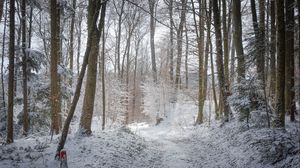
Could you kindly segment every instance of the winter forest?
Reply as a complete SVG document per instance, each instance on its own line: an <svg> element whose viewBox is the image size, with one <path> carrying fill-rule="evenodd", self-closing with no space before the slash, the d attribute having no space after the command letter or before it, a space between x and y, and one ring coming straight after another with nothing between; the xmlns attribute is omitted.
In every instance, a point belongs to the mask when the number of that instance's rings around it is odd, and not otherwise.
<svg viewBox="0 0 300 168"><path fill-rule="evenodd" d="M264 167L300 167L300 0L0 0L0 70L1 74L0 91L0 168L53 168L57 167L86 168L191 168L223 167L227 168Z"/></svg>

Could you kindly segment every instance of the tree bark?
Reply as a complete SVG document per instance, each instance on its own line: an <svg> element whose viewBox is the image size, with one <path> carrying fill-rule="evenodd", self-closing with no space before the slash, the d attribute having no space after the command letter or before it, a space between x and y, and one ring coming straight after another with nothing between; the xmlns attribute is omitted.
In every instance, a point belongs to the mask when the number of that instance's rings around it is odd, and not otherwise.
<svg viewBox="0 0 300 168"><path fill-rule="evenodd" d="M294 80L295 76L294 69L295 59L294 61L295 56L294 51L294 29L295 25L294 10L295 1L293 0L287 0L285 1L286 15L286 24L285 37L285 48L286 46L285 55L285 106L285 112L290 115L290 119L291 121L295 121L295 114L296 108L294 98L295 100Z"/></svg>
<svg viewBox="0 0 300 168"><path fill-rule="evenodd" d="M257 67L258 77L263 83L263 87L265 84L265 50L266 46L265 33L265 0L259 0L259 45L259 55L257 58Z"/></svg>
<svg viewBox="0 0 300 168"><path fill-rule="evenodd" d="M181 2L182 8L180 16L180 22L177 31L177 53L176 68L176 72L175 81L176 89L178 89L180 84L181 65L182 51L183 32L183 27L185 23L186 9L186 0L181 0Z"/></svg>
<svg viewBox="0 0 300 168"><path fill-rule="evenodd" d="M78 34L77 41L77 72L78 76L80 72L80 64L79 60L81 51L81 40L82 24L82 15L84 14L80 13L80 15L78 12L79 17L78 15L78 23L77 36Z"/></svg>
<svg viewBox="0 0 300 168"><path fill-rule="evenodd" d="M21 3L21 17L22 37L22 46L23 58L22 62L23 80L23 135L27 136L29 129L29 123L28 106L27 83L27 58L26 47L27 49L26 42L26 0L22 0Z"/></svg>
<svg viewBox="0 0 300 168"><path fill-rule="evenodd" d="M8 144L13 143L14 139L13 134L13 120L14 94L14 63L15 53L14 55L15 49L15 17L15 0L10 0L10 9L9 16L10 20L9 27L9 63L8 67L9 71L8 88L8 96L7 123L7 139L6 141Z"/></svg>
<svg viewBox="0 0 300 168"><path fill-rule="evenodd" d="M169 51L170 55L170 79L173 84L174 72L174 51L173 53L174 47L174 40L173 31L174 33L173 26L173 0L170 0L169 7L170 24L170 50L169 48L170 52Z"/></svg>
<svg viewBox="0 0 300 168"><path fill-rule="evenodd" d="M155 53L155 45L154 41L155 29L155 22L154 18L155 12L154 14L155 8L156 0L148 0L150 12L150 40L151 54L152 70L153 78L154 82L157 82L157 73Z"/></svg>
<svg viewBox="0 0 300 168"><path fill-rule="evenodd" d="M220 104L223 104L224 108L224 121L227 122L229 121L229 105L227 100L228 88L225 83L224 70L223 58L222 43L221 27L220 22L220 16L218 4L218 0L213 0L212 2L214 17L213 16L214 21L216 45L217 54L217 61L218 77L220 90L220 94L222 95L220 100Z"/></svg>
<svg viewBox="0 0 300 168"><path fill-rule="evenodd" d="M121 9L120 14L118 11L117 7L115 6L116 11L117 11L118 17L118 27L117 42L116 50L117 58L116 62L117 62L118 77L120 78L121 77L120 74L121 76L120 61L120 50L121 38L121 34L122 20L122 16L124 12L124 10L125 0L122 0ZM113 2L114 4L115 5L115 2Z"/></svg>
<svg viewBox="0 0 300 168"><path fill-rule="evenodd" d="M260 50L263 48L262 44L264 44L264 43L261 37L261 25L258 24L256 9L256 7L255 0L251 0L251 8L252 16L253 26L255 37L255 44L254 49L255 47L255 53L256 65L258 77L259 80L263 81L264 77L264 55L263 50ZM262 6L261 4L260 6ZM261 0L260 1L261 3Z"/></svg>
<svg viewBox="0 0 300 168"><path fill-rule="evenodd" d="M188 73L189 75L188 68L188 61L189 45L188 32L186 24L185 25L185 31L186 45L185 50L186 48L185 53L185 79L186 89L188 89L188 84L189 86L188 79Z"/></svg>
<svg viewBox="0 0 300 168"><path fill-rule="evenodd" d="M80 134L87 135L91 135L92 131L91 130L91 126L93 114L96 87L97 69L97 57L99 53L99 44L101 32L97 28L92 30L94 31L88 33L93 35L87 38L91 38L91 49L88 61L86 85L85 89L85 93L83 102L82 112L80 120ZM89 0L88 11L88 31L91 31L91 24L95 24L97 23L93 23L93 20L94 14L97 18L99 15L101 6L101 2L97 0Z"/></svg>
<svg viewBox="0 0 300 168"><path fill-rule="evenodd" d="M69 81L70 88L71 86L72 88L73 78L73 68L74 52L74 35L75 19L76 4L76 0L73 0L72 3L72 7L74 11L73 12L71 16L70 34L70 40L69 57L70 69L71 73L71 77Z"/></svg>
<svg viewBox="0 0 300 168"><path fill-rule="evenodd" d="M204 3L201 3L201 0L197 2L199 2L199 14L202 14L200 15L199 16L199 25L197 24L196 17L196 13L193 0L192 0L193 18L195 26L196 37L197 39L198 59L199 68L198 66L199 73L198 76L199 79L198 84L199 91L198 89L198 115L196 120L196 124L202 124L203 122L203 109L205 98L203 95L203 87L204 69L203 65L204 47L204 28L203 30L204 24L204 20L201 15L203 14L204 17L204 10L201 8Z"/></svg>
<svg viewBox="0 0 300 168"><path fill-rule="evenodd" d="M275 17L275 0L271 0L270 10L271 20L271 36L270 53L270 68L271 72L270 83L270 95L273 99L275 97L275 93L276 79L276 56L275 58L276 50L276 34Z"/></svg>
<svg viewBox="0 0 300 168"><path fill-rule="evenodd" d="M276 103L275 108L276 118L274 122L274 127L284 127L285 125L285 104L284 100L285 84L285 21L284 4L284 0L277 0L276 3L276 11L277 17L276 15L277 41L277 69L276 90Z"/></svg>
<svg viewBox="0 0 300 168"><path fill-rule="evenodd" d="M2 98L3 108L6 109L5 93L4 78L4 57L5 51L6 35L6 27L7 26L5 26L3 28L2 48L1 63L1 81L2 89L1 87L2 91ZM7 21L7 11L8 11L7 7L8 1L6 1L5 6L4 22L5 23L3 24L6 25ZM5 113L7 112L5 111L4 111Z"/></svg>
<svg viewBox="0 0 300 168"><path fill-rule="evenodd" d="M223 29L223 33L224 39L223 37L224 53L224 71L226 83L229 87L229 47L228 36L227 19L227 7L226 0L222 0L222 19Z"/></svg>
<svg viewBox="0 0 300 168"><path fill-rule="evenodd" d="M243 48L242 31L241 11L241 2L238 0L233 0L233 12L233 24L234 28L233 35L234 44L236 52L238 63L237 71L238 75L238 82L245 78L245 61Z"/></svg>
<svg viewBox="0 0 300 168"><path fill-rule="evenodd" d="M104 27L105 29L104 24L106 23L103 23L102 38L102 55L101 59L102 57L101 63L102 61L102 72L101 70L102 74L102 81L101 79L102 85L102 130L106 129L105 128L106 112L106 100L105 83L105 42L106 44L105 36L104 31L105 33Z"/></svg>
<svg viewBox="0 0 300 168"><path fill-rule="evenodd" d="M58 68L60 57L60 11L59 2L56 0L50 0L50 6L51 28L51 132L56 133L54 134L59 134L59 133L61 126L61 103L60 88L60 84L59 82L60 78L58 72Z"/></svg>

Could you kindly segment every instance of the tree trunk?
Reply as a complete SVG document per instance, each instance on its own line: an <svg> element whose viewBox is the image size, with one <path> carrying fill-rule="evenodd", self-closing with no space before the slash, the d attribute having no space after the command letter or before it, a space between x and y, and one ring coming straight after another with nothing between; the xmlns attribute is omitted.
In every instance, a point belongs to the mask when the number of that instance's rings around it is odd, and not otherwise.
<svg viewBox="0 0 300 168"><path fill-rule="evenodd" d="M130 62L129 58L130 54L131 43L131 39L132 33L134 28L133 28L131 24L129 27L129 32L130 30L128 40L128 48L126 56L126 64L127 62L126 69L126 90L128 94L129 92L129 76ZM129 98L127 95L126 99L127 103L126 105L126 109L125 124L128 125L129 123Z"/></svg>
<svg viewBox="0 0 300 168"><path fill-rule="evenodd" d="M179 26L177 30L177 53L176 70L176 74L175 81L176 89L178 89L180 84L180 78L181 66L182 50L183 32L183 27L185 23L186 7L186 0L181 0L182 10L181 9L180 21Z"/></svg>
<svg viewBox="0 0 300 168"><path fill-rule="evenodd" d="M71 86L72 88L73 78L73 67L74 51L74 35L75 19L76 4L76 0L73 0L72 3L72 7L74 10L71 17L70 34L70 40L69 55L70 69L71 73L71 77L69 81L70 88Z"/></svg>
<svg viewBox="0 0 300 168"><path fill-rule="evenodd" d="M286 15L286 20L285 41L286 39L285 48L286 46L285 55L285 106L285 112L290 115L290 119L291 121L295 121L295 103L294 98L295 100L294 79L295 78L294 67L295 62L294 60L295 56L294 51L294 29L295 25L294 10L295 1L293 0L287 0L285 1Z"/></svg>
<svg viewBox="0 0 300 168"><path fill-rule="evenodd" d="M170 50L169 48L170 52L169 51L170 55L170 79L173 84L174 68L173 70L174 66L174 51L173 53L174 47L174 42L173 31L174 33L173 26L173 0L170 0L169 7L170 24Z"/></svg>
<svg viewBox="0 0 300 168"><path fill-rule="evenodd" d="M6 26L5 26L3 28L2 48L1 61L1 77L2 93L2 98L3 108L6 109L5 93L4 80L4 57L5 51L6 35ZM7 11L8 11L7 7L8 1L6 1L5 6L4 24L4 25L6 25L7 21ZM6 113L6 111L3 112Z"/></svg>
<svg viewBox="0 0 300 168"><path fill-rule="evenodd" d="M277 41L277 69L276 90L276 103L275 108L276 118L274 122L274 127L284 127L285 125L285 104L284 100L285 84L285 23L284 4L284 0L277 0L276 3L276 11L277 17L276 15Z"/></svg>
<svg viewBox="0 0 300 168"><path fill-rule="evenodd" d="M78 17L78 23L77 36L78 34L77 41L77 73L79 76L80 70L80 64L79 60L81 51L81 40L82 24L82 13L80 13Z"/></svg>
<svg viewBox="0 0 300 168"><path fill-rule="evenodd" d="M15 53L14 55L15 47L15 17L15 0L10 0L10 9L9 16L10 20L9 27L9 52L9 63L8 67L9 71L8 88L8 100L7 119L7 139L6 141L9 145L9 143L13 143L14 139L13 134L13 120L14 94L14 63Z"/></svg>
<svg viewBox="0 0 300 168"><path fill-rule="evenodd" d="M26 137L27 136L29 129L29 123L28 108L28 104L27 85L27 58L26 47L27 49L26 42L26 0L22 0L21 5L21 14L22 18L21 18L22 36L22 46L23 58L22 62L23 80L23 133Z"/></svg>
<svg viewBox="0 0 300 168"><path fill-rule="evenodd" d="M218 77L220 90L220 93L222 96L220 100L220 104L223 104L224 108L224 120L225 122L229 121L229 105L227 100L228 88L225 83L224 70L223 58L222 43L221 29L220 20L220 16L218 4L218 0L214 0L212 1L213 7L214 19L215 35L216 39L217 61Z"/></svg>
<svg viewBox="0 0 300 168"><path fill-rule="evenodd" d="M60 11L59 2L56 0L50 0L50 6L51 28L51 116L52 114L51 123L51 132L56 133L54 134L59 134L59 133L61 126L61 102L59 78L58 69L60 54Z"/></svg>
<svg viewBox="0 0 300 168"><path fill-rule="evenodd" d="M228 40L228 36L227 19L227 9L226 0L222 0L222 19L223 29L223 33L224 39L223 37L224 53L224 70L226 85L230 86L229 85L229 49L228 44L229 46Z"/></svg>
<svg viewBox="0 0 300 168"><path fill-rule="evenodd" d="M203 108L205 99L203 95L203 82L204 72L203 61L204 43L204 32L203 28L204 24L204 20L201 15L199 15L199 25L197 24L196 17L196 13L194 5L194 2L192 1L193 14L193 18L195 26L196 37L197 39L198 58L199 68L198 66L199 71L198 78L199 78L198 85L199 89L198 94L198 115L196 120L196 124L200 124L203 123ZM203 9L201 9L201 6L205 3L201 3L201 1L197 1L199 2L199 13L204 14Z"/></svg>
<svg viewBox="0 0 300 168"><path fill-rule="evenodd" d="M219 120L220 116L218 105L216 92L215 77L214 66L213 51L211 39L210 38L209 44L210 42L210 60L211 66L212 82L212 86L213 96L215 108L215 116L216 114L215 119L218 120Z"/></svg>
<svg viewBox="0 0 300 168"><path fill-rule="evenodd" d="M93 118L94 103L96 87L97 69L97 57L99 53L99 44L101 32L100 33L98 29L93 29L93 32L88 33L93 35L87 38L91 38L91 49L88 61L86 85L85 89L85 93L83 102L82 112L80 120L80 133L86 135L91 135L92 131L91 130L92 116ZM93 22L93 16L94 14L96 18L97 17L99 16L101 6L101 2L96 0L89 0L88 11L88 31L91 31L91 24L97 24Z"/></svg>
<svg viewBox="0 0 300 168"><path fill-rule="evenodd" d="M120 78L121 73L120 64L120 50L121 38L121 34L122 20L122 16L124 12L124 10L125 0L122 0L121 9L120 13L118 13L118 27L117 42L116 50L117 58L116 63L117 61L118 77ZM115 6L116 10L119 10L116 8Z"/></svg>
<svg viewBox="0 0 300 168"><path fill-rule="evenodd" d="M79 98L83 80L88 62L90 54L91 48L92 39L91 38L87 38L87 42L86 49L82 65L78 79L72 103L62 131L62 133L58 146L56 153L55 158L58 158L59 154L59 153L64 147L65 143L68 133L70 124L74 114ZM89 17L93 17L89 19L92 24L88 24L88 37L90 37L94 34L92 34L97 27L96 28L97 18L99 18L91 13L89 13ZM101 14L99 25L99 31L101 34L104 23L106 7L106 3L105 1L102 5Z"/></svg>
<svg viewBox="0 0 300 168"><path fill-rule="evenodd" d="M185 35L186 41L185 60L185 77L186 89L188 89L188 73L189 75L188 70L188 61L189 45L188 32L186 24L185 25Z"/></svg>
<svg viewBox="0 0 300 168"><path fill-rule="evenodd" d="M276 79L276 60L275 56L276 52L276 35L275 18L275 0L271 0L270 14L271 16L271 36L270 53L270 68L271 72L270 83L270 95L273 99L275 97L275 93Z"/></svg>
<svg viewBox="0 0 300 168"><path fill-rule="evenodd" d="M238 0L233 0L233 12L233 24L234 28L233 35L234 44L236 52L238 63L237 71L238 75L238 80L239 82L243 79L245 78L245 61L243 47L242 41L243 43L242 36L242 30L241 11L241 2Z"/></svg>
<svg viewBox="0 0 300 168"><path fill-rule="evenodd" d="M101 59L102 57L101 63L102 61L102 72L101 70L102 74L102 103L103 103L102 106L102 130L106 129L105 128L106 111L106 101L105 84L105 45L106 39L105 41L105 36L104 31L105 33L104 27L105 29L104 24L106 23L103 23L102 38L102 55Z"/></svg>
<svg viewBox="0 0 300 168"><path fill-rule="evenodd" d="M152 70L152 71L154 82L157 82L157 70L156 66L155 49L154 39L155 31L155 22L154 17L155 13L154 12L156 1L157 0L148 0L150 12L150 40L151 54Z"/></svg>
<svg viewBox="0 0 300 168"><path fill-rule="evenodd" d="M259 0L259 55L257 58L257 67L258 77L263 83L264 88L265 86L265 49L266 45L265 34L265 0Z"/></svg>
<svg viewBox="0 0 300 168"><path fill-rule="evenodd" d="M260 49L264 48L262 46L264 43L261 38L261 30L258 24L257 18L256 7L255 0L251 0L251 8L252 16L253 26L255 37L255 53L256 65L258 77L259 80L263 81L264 77L264 59L263 50Z"/></svg>

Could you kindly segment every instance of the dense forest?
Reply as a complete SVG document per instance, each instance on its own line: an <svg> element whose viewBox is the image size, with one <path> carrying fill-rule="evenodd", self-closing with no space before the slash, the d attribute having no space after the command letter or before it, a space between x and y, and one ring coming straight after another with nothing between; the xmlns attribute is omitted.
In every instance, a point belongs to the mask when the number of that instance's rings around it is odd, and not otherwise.
<svg viewBox="0 0 300 168"><path fill-rule="evenodd" d="M0 124L0 158L0 167L36 167L49 167L66 166L66 152L74 158L69 157L71 167L265 167L300 167L300 101L300 0L290 0L87 0L0 0L0 53L1 57ZM104 160L81 160L85 153L93 153ZM100 149L94 151L93 145Z"/></svg>

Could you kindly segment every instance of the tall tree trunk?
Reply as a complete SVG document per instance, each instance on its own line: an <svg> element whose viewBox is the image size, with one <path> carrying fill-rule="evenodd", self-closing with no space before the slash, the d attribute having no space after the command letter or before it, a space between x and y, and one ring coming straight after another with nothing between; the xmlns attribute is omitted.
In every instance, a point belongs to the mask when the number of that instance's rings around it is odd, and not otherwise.
<svg viewBox="0 0 300 168"><path fill-rule="evenodd" d="M26 0L22 0L21 5L21 18L22 36L22 46L23 58L22 62L23 80L23 133L26 137L27 136L29 128L29 123L28 108L28 104L27 85L27 58L26 47L27 49L26 42Z"/></svg>
<svg viewBox="0 0 300 168"><path fill-rule="evenodd" d="M182 54L182 50L183 32L183 27L185 23L186 9L186 0L181 0L182 10L181 9L180 22L177 31L177 56L176 67L176 71L175 84L177 89L179 88L180 82L181 62Z"/></svg>
<svg viewBox="0 0 300 168"><path fill-rule="evenodd" d="M174 47L174 40L173 31L174 33L173 26L173 0L170 0L169 7L170 24L170 47L169 51L170 55L170 79L173 84L174 76L173 78L174 74L174 51L173 53Z"/></svg>
<svg viewBox="0 0 300 168"><path fill-rule="evenodd" d="M257 67L258 77L263 83L264 88L265 86L265 50L266 46L265 33L265 0L259 0L259 55L257 58Z"/></svg>
<svg viewBox="0 0 300 168"><path fill-rule="evenodd" d="M198 85L199 89L198 94L198 115L196 120L196 124L200 124L203 123L203 109L205 98L203 95L203 85L204 69L203 64L204 42L204 28L203 30L204 24L204 20L201 15L203 14L204 17L204 10L200 7L205 3L201 3L201 1L197 1L199 2L199 14L202 14L200 15L199 16L199 25L197 24L196 17L196 13L194 5L194 3L192 0L193 16L193 20L194 20L196 35L197 41L199 68L198 66L199 72L198 76L199 78Z"/></svg>
<svg viewBox="0 0 300 168"><path fill-rule="evenodd" d="M238 75L238 80L239 82L243 79L245 78L245 61L243 48L242 31L241 11L241 2L238 0L233 0L233 12L233 23L234 29L233 36L234 44L236 52L238 63L237 71Z"/></svg>
<svg viewBox="0 0 300 168"><path fill-rule="evenodd" d="M87 42L86 49L82 65L78 79L72 103L62 131L61 137L57 148L55 158L57 159L59 155L59 152L64 148L65 142L67 138L68 133L70 124L74 114L80 95L82 84L89 58L91 49L92 38L88 38ZM98 17L97 16L90 13L89 12L89 16L92 24L88 24L88 37L92 36L95 29L97 28L96 25ZM101 15L99 25L99 32L101 33L104 26L104 22L106 9L106 0L102 5L101 11Z"/></svg>
<svg viewBox="0 0 300 168"><path fill-rule="evenodd" d="M189 45L188 32L186 24L185 25L185 31L186 45L185 50L186 48L185 53L185 77L186 89L188 89L188 73L189 75L188 68L188 61Z"/></svg>
<svg viewBox="0 0 300 168"><path fill-rule="evenodd" d="M54 134L59 134L59 133L61 126L61 103L60 88L60 84L59 82L60 78L58 72L58 68L60 57L60 11L59 2L56 0L50 0L50 6L51 28L51 116L52 114L51 123L51 132L56 133Z"/></svg>
<svg viewBox="0 0 300 168"><path fill-rule="evenodd" d="M129 31L128 44L128 48L126 56L126 64L127 62L126 69L126 90L128 94L129 92L129 76L130 62L129 58L130 54L131 42L131 38L134 27L133 29L130 24L129 29L130 33ZM127 96L126 99L127 102L126 109L125 124L128 125L129 123L129 114L130 116L129 107L129 96Z"/></svg>
<svg viewBox="0 0 300 168"><path fill-rule="evenodd" d="M3 28L2 48L1 59L1 77L2 93L2 98L3 108L6 109L5 93L4 78L4 57L5 51L6 35L6 27L7 26L5 26ZM7 21L7 11L8 11L7 7L8 1L6 1L5 6L4 22L5 23L3 24L6 25Z"/></svg>
<svg viewBox="0 0 300 168"><path fill-rule="evenodd" d="M290 119L291 121L295 121L295 112L296 108L295 107L295 103L294 98L295 100L294 79L295 78L294 67L295 62L294 60L295 56L294 51L294 29L295 25L294 10L295 0L286 0L285 2L286 16L286 24L285 36L286 34L285 41L285 48L286 46L285 55L285 84L285 112L290 115Z"/></svg>
<svg viewBox="0 0 300 168"><path fill-rule="evenodd" d="M9 63L8 67L9 71L8 90L8 100L7 119L7 139L6 141L9 145L9 143L13 143L14 138L13 135L13 113L14 101L13 103L14 97L14 63L15 53L14 55L15 49L15 17L15 0L10 0L10 9L9 16L10 20L9 27Z"/></svg>
<svg viewBox="0 0 300 168"><path fill-rule="evenodd" d="M260 28L261 28L258 24L256 9L256 7L255 0L251 0L251 8L252 16L253 26L255 37L255 53L256 65L258 77L259 80L263 81L264 75L264 55L262 55L261 47L262 47L263 42L261 38Z"/></svg>
<svg viewBox="0 0 300 168"><path fill-rule="evenodd" d="M106 23L103 23L102 38L102 55L101 59L102 57L101 63L102 61L102 72L101 70L102 74L102 81L101 79L102 85L102 104L103 102L102 107L102 130L106 129L105 128L106 112L106 100L105 83L105 42L106 44L105 36L104 31L105 33L104 27L105 29L104 24Z"/></svg>
<svg viewBox="0 0 300 168"><path fill-rule="evenodd" d="M277 0L276 3L276 14L277 14L276 18L277 38L277 69L276 90L276 103L275 108L276 118L274 122L274 126L277 127L284 127L285 125L285 104L284 100L285 84L285 21L284 4L284 0Z"/></svg>
<svg viewBox="0 0 300 168"><path fill-rule="evenodd" d="M150 39L151 55L152 71L154 82L157 82L157 70L156 66L155 49L154 39L155 31L155 22L154 18L155 12L156 0L148 0L150 12Z"/></svg>
<svg viewBox="0 0 300 168"><path fill-rule="evenodd" d="M273 99L275 97L275 93L276 79L276 60L275 56L276 52L276 34L275 17L275 0L271 0L270 10L271 20L271 36L270 53L270 68L271 72L270 83L270 95Z"/></svg>
<svg viewBox="0 0 300 168"><path fill-rule="evenodd" d="M81 40L82 24L82 15L84 14L80 13L81 14L77 13L79 14L78 18L78 22L77 37L78 35L77 40L77 72L78 76L80 72L80 62L79 62L81 50Z"/></svg>
<svg viewBox="0 0 300 168"><path fill-rule="evenodd" d="M222 0L222 19L223 29L223 33L224 39L223 37L224 53L224 70L226 85L230 86L229 85L229 47L228 36L227 19L227 7L226 0Z"/></svg>
<svg viewBox="0 0 300 168"><path fill-rule="evenodd" d="M124 12L124 10L125 0L122 0L121 9L120 13L116 12L118 13L118 27L117 42L116 50L117 58L116 62L117 62L118 77L120 78L121 76L120 60L120 50L121 38L121 34L122 20L122 16ZM116 7L115 5L115 9L118 10Z"/></svg>
<svg viewBox="0 0 300 168"><path fill-rule="evenodd" d="M76 0L73 0L72 3L72 7L74 11L73 12L71 16L70 34L70 38L69 55L69 63L71 74L72 75L70 81L69 79L69 83L70 87L72 87L73 79L73 67L74 51L74 35L75 19L76 4Z"/></svg>
<svg viewBox="0 0 300 168"><path fill-rule="evenodd" d="M99 32L99 29L95 29L90 33L93 35L87 38L91 38L91 49L88 62L87 77L86 82L85 93L83 102L82 112L80 120L80 133L86 135L91 135L92 131L91 130L91 126L93 114L96 87L97 69L97 57L99 53L99 44L101 32ZM95 24L97 23L93 23L93 16L94 14L97 18L99 15L101 6L101 2L96 0L89 0L88 11L88 31L91 31L91 24Z"/></svg>
<svg viewBox="0 0 300 168"><path fill-rule="evenodd" d="M224 70L223 58L222 43L221 29L220 20L220 16L218 4L218 0L213 0L212 2L214 17L213 16L214 21L215 33L216 41L217 59L218 79L219 81L220 93L222 96L220 100L220 104L223 104L224 108L224 120L225 122L229 121L229 105L227 100L228 88L225 83Z"/></svg>
<svg viewBox="0 0 300 168"><path fill-rule="evenodd" d="M211 39L210 39L209 43L210 47L210 64L211 68L212 80L212 86L213 96L215 108L215 119L218 120L219 120L220 116L218 105L216 92L215 77L214 66L213 51Z"/></svg>

